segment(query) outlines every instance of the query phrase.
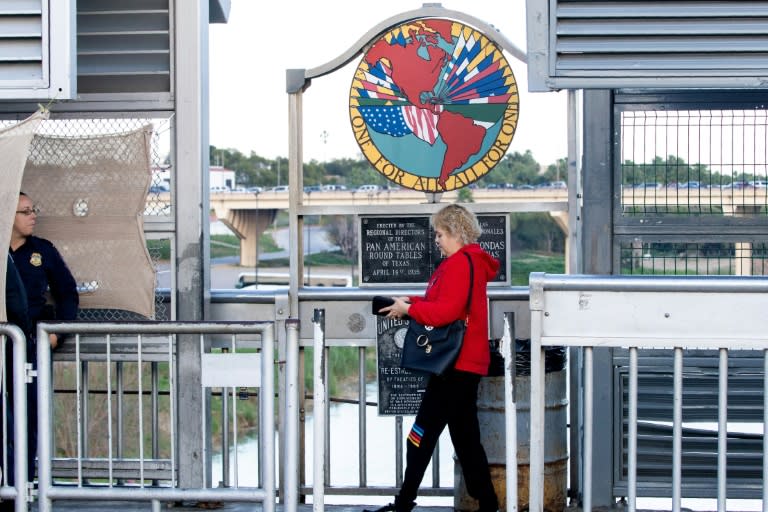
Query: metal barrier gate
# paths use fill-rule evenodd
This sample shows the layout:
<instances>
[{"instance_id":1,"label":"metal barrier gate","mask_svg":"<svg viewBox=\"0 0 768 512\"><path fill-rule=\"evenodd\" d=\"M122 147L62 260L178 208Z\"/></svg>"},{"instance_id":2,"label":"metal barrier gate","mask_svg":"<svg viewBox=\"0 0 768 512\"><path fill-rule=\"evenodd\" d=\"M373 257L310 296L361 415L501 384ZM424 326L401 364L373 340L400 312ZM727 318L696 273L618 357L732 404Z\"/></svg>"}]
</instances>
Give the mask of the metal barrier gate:
<instances>
[{"instance_id":1,"label":"metal barrier gate","mask_svg":"<svg viewBox=\"0 0 768 512\"><path fill-rule=\"evenodd\" d=\"M151 501L153 510L160 511L160 502L194 500L261 502L265 512L273 512L275 508L275 430L273 398L274 392L274 324L269 322L215 323L145 322L141 323L43 324L38 325L38 339L47 339L49 332L72 334L77 362L81 358L80 346L86 336L103 336L104 361L106 365L107 405L109 441L106 456L95 469L107 483L85 487L87 480L84 464L82 435L78 434L75 485L57 485L52 476L52 402L51 355L49 350L40 350L38 355L39 381L38 387L39 437L39 511L50 512L53 500L112 500ZM138 365L138 400L140 405L143 396L142 357L146 357L142 345L163 340L168 368L171 428L175 426L174 382L176 371L174 367L175 335L198 335L200 339L203 369L200 381L202 387L228 387L259 384L261 396L259 411L260 425L259 440L261 449L259 462L260 486L248 488L186 489L177 487L172 434L169 474L166 486L147 485L145 481L156 477L145 474L143 440L143 420L139 418L139 453L137 473L138 485L121 485L120 479L129 471L113 451L112 432L113 416L111 398L113 394L111 368L114 361L134 360ZM232 335L232 346L236 345L234 335L259 335L261 342L252 346L253 353L205 353L205 335ZM83 391L78 378L77 401L78 426L83 412ZM134 350L125 350L126 339L135 336ZM120 350L113 347L119 341L124 342ZM138 407L139 417L144 408Z\"/></svg>"},{"instance_id":2,"label":"metal barrier gate","mask_svg":"<svg viewBox=\"0 0 768 512\"><path fill-rule=\"evenodd\" d=\"M0 388L3 420L2 431L3 450L2 455L2 479L0 487L0 500L15 499L15 512L25 512L27 508L27 501L31 499L28 493L27 470L27 427L26 414L10 414L11 409L15 411L27 411L26 385L32 377L31 366L26 363L26 339L21 329L11 324L0 324L0 380ZM12 368L13 373L12 378L13 390L12 397L7 393L9 380L7 360L8 350L12 348L13 353ZM8 448L13 442L13 485L9 484L9 469ZM14 417L13 423L5 420L10 417ZM7 430L12 426L13 432Z\"/></svg>"},{"instance_id":3,"label":"metal barrier gate","mask_svg":"<svg viewBox=\"0 0 768 512\"><path fill-rule=\"evenodd\" d=\"M685 452L684 442L693 442L683 437L683 349L697 348L718 351L719 361L717 461L717 502L719 511L725 511L729 489L727 477L729 452L739 450L735 445L729 451L728 412L728 350L762 350L763 401L768 401L768 323L765 313L768 302L768 282L765 278L709 276L631 276L549 275L532 272L530 281L531 335L531 471L530 490L532 511L542 511L544 396L544 369L543 348L549 346L584 347L583 383L584 391L583 418L583 511L592 509L593 409L599 389L593 387L593 347L626 347L629 351L629 402L626 421L627 445L628 510L636 510L638 480L637 467L638 419L638 349L661 349L674 351L673 379L674 397L671 417L672 439L669 476L672 482L672 511L680 511L683 491L682 463ZM764 405L762 421L762 475L753 482L754 489L762 491L763 511L768 505L768 435L768 406Z\"/></svg>"}]
</instances>

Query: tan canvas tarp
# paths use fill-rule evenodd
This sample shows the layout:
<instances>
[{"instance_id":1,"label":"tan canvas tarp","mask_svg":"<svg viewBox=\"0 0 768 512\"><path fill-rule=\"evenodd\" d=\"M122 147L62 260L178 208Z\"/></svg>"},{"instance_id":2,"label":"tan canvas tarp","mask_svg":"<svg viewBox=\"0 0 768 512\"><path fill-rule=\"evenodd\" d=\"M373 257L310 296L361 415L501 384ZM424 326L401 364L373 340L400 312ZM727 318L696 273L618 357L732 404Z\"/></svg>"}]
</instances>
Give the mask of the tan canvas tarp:
<instances>
[{"instance_id":1,"label":"tan canvas tarp","mask_svg":"<svg viewBox=\"0 0 768 512\"><path fill-rule=\"evenodd\" d=\"M151 180L151 126L133 132L83 137L61 137L36 135L33 140L23 177L22 188L41 209L35 231L36 235L50 240L55 244L70 268L80 289L80 308L121 309L154 319L156 277L143 234L143 215L148 187Z\"/></svg>"},{"instance_id":2,"label":"tan canvas tarp","mask_svg":"<svg viewBox=\"0 0 768 512\"><path fill-rule=\"evenodd\" d=\"M5 293L7 253L18 200L18 195L30 143L35 132L42 121L48 117L47 112L39 111L26 119L7 128L0 130L0 178L2 185L0 185L0 243L3 248L0 279L0 288L2 292L0 312L0 321L5 322L7 318L6 314Z\"/></svg>"}]
</instances>

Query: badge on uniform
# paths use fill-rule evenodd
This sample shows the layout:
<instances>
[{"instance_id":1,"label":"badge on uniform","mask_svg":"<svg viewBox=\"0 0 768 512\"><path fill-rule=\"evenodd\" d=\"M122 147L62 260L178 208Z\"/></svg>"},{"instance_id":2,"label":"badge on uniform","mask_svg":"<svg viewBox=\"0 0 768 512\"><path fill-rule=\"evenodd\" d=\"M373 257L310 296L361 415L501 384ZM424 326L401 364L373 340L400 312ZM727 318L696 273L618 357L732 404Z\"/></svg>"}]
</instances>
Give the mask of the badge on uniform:
<instances>
[{"instance_id":1,"label":"badge on uniform","mask_svg":"<svg viewBox=\"0 0 768 512\"><path fill-rule=\"evenodd\" d=\"M42 257L40 253L35 252L31 254L30 260L30 264L36 267L38 267L42 265Z\"/></svg>"}]
</instances>

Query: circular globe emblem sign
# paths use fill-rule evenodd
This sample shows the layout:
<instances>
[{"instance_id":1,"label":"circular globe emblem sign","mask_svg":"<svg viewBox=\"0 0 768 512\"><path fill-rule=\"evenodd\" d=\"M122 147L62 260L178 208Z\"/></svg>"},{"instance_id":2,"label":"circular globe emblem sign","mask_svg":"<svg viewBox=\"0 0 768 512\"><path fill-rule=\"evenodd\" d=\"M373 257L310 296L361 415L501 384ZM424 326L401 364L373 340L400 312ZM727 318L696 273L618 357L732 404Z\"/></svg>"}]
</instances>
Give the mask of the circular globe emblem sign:
<instances>
[{"instance_id":1,"label":"circular globe emblem sign","mask_svg":"<svg viewBox=\"0 0 768 512\"><path fill-rule=\"evenodd\" d=\"M467 186L487 174L503 157L513 138L518 120L519 94L513 72L501 50L482 33L461 23L443 19L425 18L398 25L374 42L357 67L350 91L350 118L356 140L366 158L377 171L398 185L410 189L432 192L449 191Z\"/></svg>"}]
</instances>

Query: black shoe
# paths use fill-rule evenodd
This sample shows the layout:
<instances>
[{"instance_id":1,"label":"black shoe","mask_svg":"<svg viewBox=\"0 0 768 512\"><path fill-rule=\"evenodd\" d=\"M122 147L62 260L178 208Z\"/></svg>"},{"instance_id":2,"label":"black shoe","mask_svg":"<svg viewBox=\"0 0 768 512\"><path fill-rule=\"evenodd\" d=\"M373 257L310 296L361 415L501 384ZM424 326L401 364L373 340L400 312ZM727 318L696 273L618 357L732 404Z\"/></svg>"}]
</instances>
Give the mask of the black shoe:
<instances>
[{"instance_id":1,"label":"black shoe","mask_svg":"<svg viewBox=\"0 0 768 512\"><path fill-rule=\"evenodd\" d=\"M416 503L412 502L405 504L398 503L396 498L395 503L390 503L377 509L364 509L363 512L409 512L415 507Z\"/></svg>"},{"instance_id":2,"label":"black shoe","mask_svg":"<svg viewBox=\"0 0 768 512\"><path fill-rule=\"evenodd\" d=\"M415 501L403 502L397 498L395 499L394 508L395 512L411 512L416 505Z\"/></svg>"},{"instance_id":3,"label":"black shoe","mask_svg":"<svg viewBox=\"0 0 768 512\"><path fill-rule=\"evenodd\" d=\"M396 510L394 503L390 503L377 509L363 509L363 512L392 512Z\"/></svg>"},{"instance_id":4,"label":"black shoe","mask_svg":"<svg viewBox=\"0 0 768 512\"><path fill-rule=\"evenodd\" d=\"M482 502L479 503L479 507L477 512L498 512L499 508L498 503L499 502L495 499L486 503Z\"/></svg>"}]
</instances>

